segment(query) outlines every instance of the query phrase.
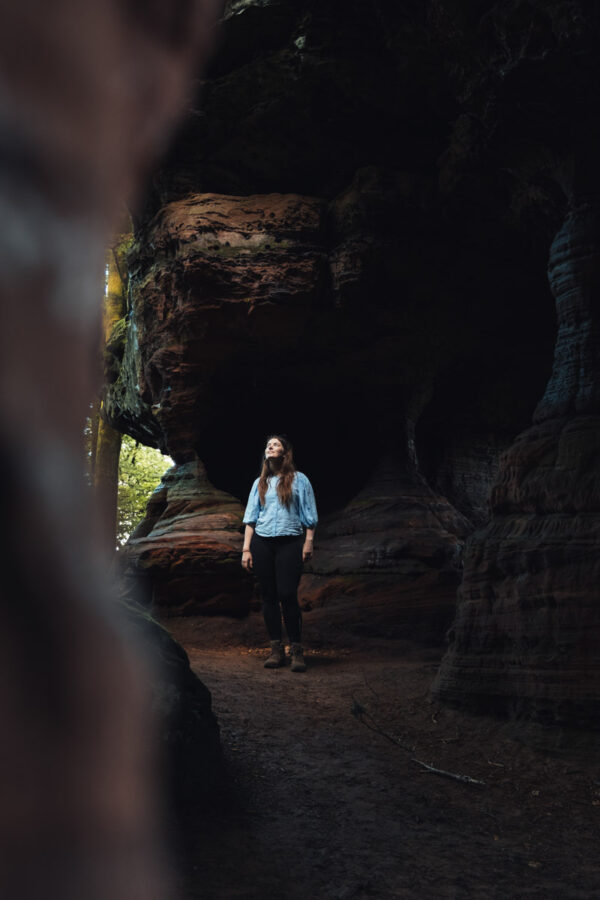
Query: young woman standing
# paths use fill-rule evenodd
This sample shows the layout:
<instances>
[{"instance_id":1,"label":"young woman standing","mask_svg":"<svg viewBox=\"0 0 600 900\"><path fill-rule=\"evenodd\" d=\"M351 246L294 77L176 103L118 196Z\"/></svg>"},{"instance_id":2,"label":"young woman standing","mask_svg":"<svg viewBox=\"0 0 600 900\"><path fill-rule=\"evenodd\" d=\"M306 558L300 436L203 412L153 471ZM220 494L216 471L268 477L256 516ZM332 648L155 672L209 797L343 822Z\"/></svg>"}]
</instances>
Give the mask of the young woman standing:
<instances>
[{"instance_id":1,"label":"young woman standing","mask_svg":"<svg viewBox=\"0 0 600 900\"><path fill-rule=\"evenodd\" d=\"M297 590L304 562L312 557L314 533L318 520L314 493L308 477L295 469L291 444L284 435L271 435L266 443L260 476L253 482L243 520L246 525L241 565L248 571L254 570L259 582L263 605L263 615L270 640L271 652L264 665L269 669L285 665L285 649L282 643L282 613L291 647L292 671L301 672L306 670L301 643L301 629L302 619L297 596Z\"/></svg>"}]
</instances>

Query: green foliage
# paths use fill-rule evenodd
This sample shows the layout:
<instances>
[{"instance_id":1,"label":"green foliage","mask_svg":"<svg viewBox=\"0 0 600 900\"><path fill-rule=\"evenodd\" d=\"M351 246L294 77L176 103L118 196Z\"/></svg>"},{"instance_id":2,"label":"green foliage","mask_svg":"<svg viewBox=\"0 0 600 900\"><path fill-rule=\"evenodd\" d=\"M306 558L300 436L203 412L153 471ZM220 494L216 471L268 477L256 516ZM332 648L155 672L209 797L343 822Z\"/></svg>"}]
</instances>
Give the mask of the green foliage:
<instances>
[{"instance_id":1,"label":"green foliage","mask_svg":"<svg viewBox=\"0 0 600 900\"><path fill-rule=\"evenodd\" d=\"M93 483L92 474L92 451L91 447L92 443L92 419L88 416L85 421L83 434L84 442L85 461L84 480L87 486L91 488Z\"/></svg>"},{"instance_id":2,"label":"green foliage","mask_svg":"<svg viewBox=\"0 0 600 900\"><path fill-rule=\"evenodd\" d=\"M144 516L147 503L153 491L157 486L166 470L174 463L168 456L163 456L158 450L144 446L127 435L123 435L121 449L119 471L118 502L117 541L119 547L123 545L134 528Z\"/></svg>"},{"instance_id":3,"label":"green foliage","mask_svg":"<svg viewBox=\"0 0 600 900\"><path fill-rule=\"evenodd\" d=\"M172 459L161 454L158 450L144 446L127 435L123 435L120 455L117 512L117 545L122 546L138 523L144 518L146 507L152 493L159 483L166 470L173 465ZM91 451L92 421L89 415L85 422L83 435L85 452L85 462L84 480L91 490L93 484Z\"/></svg>"}]
</instances>

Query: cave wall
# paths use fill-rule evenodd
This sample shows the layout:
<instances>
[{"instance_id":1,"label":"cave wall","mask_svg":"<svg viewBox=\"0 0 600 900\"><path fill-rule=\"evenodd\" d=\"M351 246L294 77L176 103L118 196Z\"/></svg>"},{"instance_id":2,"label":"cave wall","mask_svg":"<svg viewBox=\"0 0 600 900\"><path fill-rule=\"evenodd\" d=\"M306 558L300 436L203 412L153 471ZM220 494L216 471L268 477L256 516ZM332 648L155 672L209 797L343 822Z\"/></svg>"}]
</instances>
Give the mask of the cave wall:
<instances>
[{"instance_id":1,"label":"cave wall","mask_svg":"<svg viewBox=\"0 0 600 900\"><path fill-rule=\"evenodd\" d=\"M436 695L456 705L490 710L536 723L597 731L600 710L598 653L600 620L597 598L599 570L598 540L600 532L598 471L600 454L598 293L600 286L600 208L597 201L574 202L550 250L549 277L557 304L559 325L552 376L529 429L523 431L502 458L499 475L492 493L493 518L471 536L465 556L464 579L460 589L457 617L451 632L450 647L434 685Z\"/></svg>"},{"instance_id":2,"label":"cave wall","mask_svg":"<svg viewBox=\"0 0 600 900\"><path fill-rule=\"evenodd\" d=\"M468 534L458 614L438 693L447 700L468 694L474 676L459 678L461 643L475 635L470 666L486 667L486 636L498 620L473 611L499 579L512 598L528 596L525 553L506 572L495 562L475 575L482 583L469 594L477 559L488 554L507 509L529 514L513 469L546 468L546 457L532 458L527 436L533 418L543 430L560 417L535 411L548 381L550 394L563 397L564 372L579 371L579 345L594 359L597 337L593 327L584 339L577 312L565 323L555 284L546 277L551 243L564 222L595 195L597 101L595 91L598 10L588 2L380 2L369 5L303 2L227 3L217 54L182 127L148 185L145 204L136 211L136 241L130 259L131 294L121 394L114 393L114 419L124 429L169 451L179 465L201 459L211 483L244 504L266 433L284 429L295 441L298 463L315 484L322 519L315 554L300 593L315 624L337 617L359 629L440 636L452 620ZM505 636L489 675L491 684L513 657L536 672L530 645ZM560 626L538 609L536 626L552 648L560 645ZM514 633L530 631L516 601L507 615ZM567 465L569 491L577 489L581 444ZM575 508L548 505L568 533ZM569 393L561 407L563 420L581 406ZM578 619L581 598L576 592L564 601ZM552 531L555 520L542 516L535 529ZM597 372L591 364L586 388L592 397ZM551 585L559 570L550 559L545 577ZM589 572L566 577L583 578L582 592L590 594ZM518 696L523 682L515 679L505 692Z\"/></svg>"},{"instance_id":3,"label":"cave wall","mask_svg":"<svg viewBox=\"0 0 600 900\"><path fill-rule=\"evenodd\" d=\"M464 576L458 596L457 616L449 635L450 645L433 688L435 695L447 702L477 710L494 711L522 721L584 733L597 730L600 681L598 668L597 539L598 340L597 323L598 272L597 175L598 105L593 86L597 77L598 9L590 4L509 5L490 16L490 59L504 57L486 111L474 93L471 106L493 151L525 172L535 165L542 178L552 177L567 197L565 213L548 242L547 273L557 312L557 331L552 372L532 420L502 456L490 498L492 517L469 537L464 556Z\"/></svg>"}]
</instances>

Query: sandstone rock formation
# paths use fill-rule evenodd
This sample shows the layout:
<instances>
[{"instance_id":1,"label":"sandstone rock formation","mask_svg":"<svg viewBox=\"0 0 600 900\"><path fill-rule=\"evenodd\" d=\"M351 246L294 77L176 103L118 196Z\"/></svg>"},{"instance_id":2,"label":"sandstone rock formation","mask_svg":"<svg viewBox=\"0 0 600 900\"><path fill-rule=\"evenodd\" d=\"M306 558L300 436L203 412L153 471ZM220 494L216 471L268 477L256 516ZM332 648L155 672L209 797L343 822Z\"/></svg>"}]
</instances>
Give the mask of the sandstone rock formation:
<instances>
[{"instance_id":1,"label":"sandstone rock formation","mask_svg":"<svg viewBox=\"0 0 600 900\"><path fill-rule=\"evenodd\" d=\"M593 629L594 478L592 469L597 389L594 252L598 118L596 84L600 11L585 0L396 3L346 5L324 0L317 8L284 1L227 3L218 53L183 125L148 187L145 205L136 211L136 245L130 259L131 301L121 375L112 393L115 424L171 452L178 463L201 459L212 484L244 503L262 442L269 430L286 430L295 440L298 463L315 484L322 520L313 562L301 589L316 629L337 618L366 629L439 635L452 616L454 587L461 577L459 546L472 531L451 651L439 677L438 695L456 703L480 696L483 706L519 710L553 721L590 722L598 682L581 708L588 637ZM562 283L565 252L579 275ZM551 254L551 286L546 276L550 244L566 220ZM552 370L556 323L552 292L557 298L559 336Z\"/></svg>"},{"instance_id":2,"label":"sandstone rock formation","mask_svg":"<svg viewBox=\"0 0 600 900\"><path fill-rule=\"evenodd\" d=\"M131 299L126 349L121 378L108 392L114 421L147 443L149 435L178 462L193 459L196 451L233 441L239 410L248 410L261 398L251 377L274 341L283 356L309 332L325 272L325 259L321 244L322 202L315 198L276 195L235 197L194 195L166 206L139 234L130 265ZM240 450L223 446L225 459L233 461ZM222 417L226 417L228 439L220 438Z\"/></svg>"},{"instance_id":3,"label":"sandstone rock formation","mask_svg":"<svg viewBox=\"0 0 600 900\"><path fill-rule=\"evenodd\" d=\"M108 389L105 405L116 425L148 443L150 439L180 462L202 459L212 483L244 501L255 471L250 466L272 427L299 435L299 459L316 486L321 512L331 516L326 530L321 530L312 573L320 575L305 595L310 607L341 604L347 624L374 631L393 628L439 640L451 618L460 569L458 546L484 506L498 453L525 417L527 391L509 415L493 409L447 450L435 416L450 413L443 401L436 405L437 386L497 314L485 303L478 314L464 319L471 295L456 298L455 271L437 272L434 258L449 234L432 180L376 167L359 170L351 184L328 204L319 198L274 194L233 197L209 194L173 201L140 228L130 261L131 304L119 377ZM149 572L162 610L197 612L221 612L241 611L248 590L242 572L234 573L232 551L241 549L241 537L231 533L227 543L228 573L220 587L205 565L220 537L210 538L211 520L200 526L204 500L189 498L199 536L189 541L180 525L129 543L125 556ZM388 477L388 499L380 491L346 551L345 581L332 580L334 544L320 541L347 531L354 514L348 506L375 474L383 455L389 458L398 481ZM389 537L378 523L390 521L389 502L395 509L396 528L403 533L403 562L391 576L364 565L364 546L369 546L376 559L384 555ZM492 363L504 360L506 326L503 312L496 341L486 347L491 358L481 370L480 392L499 377ZM184 602L179 589L183 585L170 561L173 554L196 586ZM364 614L363 604L375 605L386 595L379 621ZM142 535L153 528L154 500ZM445 500L435 481L446 473ZM432 530L438 528L437 552L431 553ZM206 575L206 600L195 576ZM459 475L462 463L471 476Z\"/></svg>"},{"instance_id":4,"label":"sandstone rock formation","mask_svg":"<svg viewBox=\"0 0 600 900\"><path fill-rule=\"evenodd\" d=\"M436 695L455 704L496 710L529 720L595 730L600 714L598 649L600 638L600 617L594 589L600 574L598 543L600 532L599 493L600 404L599 329L595 298L600 288L600 210L596 201L573 205L550 251L549 278L556 299L559 323L554 368L545 394L537 408L533 426L521 434L502 459L500 475L492 493L493 520L469 539L457 616L452 632L451 643L435 686Z\"/></svg>"},{"instance_id":5,"label":"sandstone rock formation","mask_svg":"<svg viewBox=\"0 0 600 900\"><path fill-rule=\"evenodd\" d=\"M158 613L164 616L199 612L240 616L248 613L252 582L239 576L240 545L243 509L235 498L209 484L203 464L198 460L170 468L150 499L145 519L132 534L121 555L122 574L126 580L150 581L151 602Z\"/></svg>"},{"instance_id":6,"label":"sandstone rock formation","mask_svg":"<svg viewBox=\"0 0 600 900\"><path fill-rule=\"evenodd\" d=\"M198 806L215 793L224 774L218 724L212 709L211 693L192 671L186 654L183 649L159 623L143 608L135 583L130 583L127 589L120 588L120 606L131 638L147 660L151 684L153 713L160 742L158 760L163 806L175 829L182 828L190 815L197 814Z\"/></svg>"},{"instance_id":7,"label":"sandstone rock formation","mask_svg":"<svg viewBox=\"0 0 600 900\"><path fill-rule=\"evenodd\" d=\"M552 177L569 199L565 218L549 248L548 278L556 303L558 326L552 373L529 426L502 457L498 478L491 493L492 519L470 537L465 554L465 572L448 651L433 689L438 697L454 704L503 713L524 720L588 732L597 730L600 692L600 673L597 660L599 625L597 604L598 516L597 459L599 392L597 297L598 287L598 181L595 161L598 145L598 104L592 86L597 74L598 10L586 4L553 4L548 11L528 11L517 4L489 15L492 69L503 56L503 68L495 70L495 105L482 128L494 128L494 151L537 173L536 178ZM517 34L518 17L530 16L529 37ZM539 105L544 84L549 105Z\"/></svg>"},{"instance_id":8,"label":"sandstone rock formation","mask_svg":"<svg viewBox=\"0 0 600 900\"><path fill-rule=\"evenodd\" d=\"M337 627L344 631L440 642L452 619L454 594L460 581L462 542L470 530L470 524L445 498L435 494L413 466L407 464L401 469L393 457L386 457L376 468L365 487L340 511L329 515L319 528L319 549L301 582L300 601L305 611L312 611L311 627L330 634Z\"/></svg>"}]
</instances>

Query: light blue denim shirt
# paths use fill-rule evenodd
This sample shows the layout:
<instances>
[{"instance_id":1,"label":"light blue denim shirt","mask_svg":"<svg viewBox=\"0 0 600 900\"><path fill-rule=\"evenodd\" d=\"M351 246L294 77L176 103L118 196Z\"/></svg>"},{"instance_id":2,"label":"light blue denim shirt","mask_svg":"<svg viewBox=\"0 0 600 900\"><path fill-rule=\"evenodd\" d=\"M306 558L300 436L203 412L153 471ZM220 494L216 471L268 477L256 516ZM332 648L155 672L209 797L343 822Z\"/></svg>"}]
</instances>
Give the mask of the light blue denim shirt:
<instances>
[{"instance_id":1,"label":"light blue denim shirt","mask_svg":"<svg viewBox=\"0 0 600 900\"><path fill-rule=\"evenodd\" d=\"M270 477L265 499L265 506L261 506L258 491L259 478L255 480L252 486L243 520L245 524L255 524L255 532L262 537L272 537L288 535L298 535L303 533L303 527L315 529L318 519L314 491L308 478L302 473L297 471L292 486L292 499L288 510L280 501L276 489L279 476Z\"/></svg>"}]
</instances>

